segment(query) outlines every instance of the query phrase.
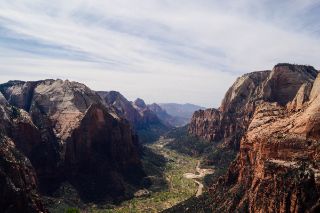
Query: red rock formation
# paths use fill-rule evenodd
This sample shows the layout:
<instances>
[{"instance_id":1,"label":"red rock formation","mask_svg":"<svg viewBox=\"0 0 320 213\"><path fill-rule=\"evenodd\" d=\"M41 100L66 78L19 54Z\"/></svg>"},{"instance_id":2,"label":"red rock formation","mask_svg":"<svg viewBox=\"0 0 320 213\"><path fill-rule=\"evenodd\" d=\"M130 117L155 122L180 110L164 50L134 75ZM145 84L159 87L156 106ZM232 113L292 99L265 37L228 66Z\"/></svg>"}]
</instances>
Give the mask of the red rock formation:
<instances>
[{"instance_id":1,"label":"red rock formation","mask_svg":"<svg viewBox=\"0 0 320 213\"><path fill-rule=\"evenodd\" d=\"M125 183L138 185L144 175L138 153L139 145L130 125L115 112L114 108L103 107L101 97L84 85L76 82L57 80L43 80L45 81L29 82L13 81L0 85L2 109L8 108L11 113L1 114L4 121L0 123L0 127L6 136L14 142L16 148L29 158L38 176L41 192L50 193L57 188L60 181L69 181L73 183L84 199L95 201L111 200L123 197L126 192ZM130 172L134 172L135 176L129 177Z\"/></svg>"},{"instance_id":2,"label":"red rock formation","mask_svg":"<svg viewBox=\"0 0 320 213\"><path fill-rule=\"evenodd\" d=\"M320 74L316 77L318 72L311 67L286 64L279 64L271 71L249 73L240 77L228 91L219 110L212 110L200 111L194 114L192 124L190 128L191 133L215 141L222 138L221 143L228 146L228 142L239 143L239 152L236 158L229 167L227 173L218 180L209 190L209 194L200 198L191 199L165 212L278 212L282 213L289 212L299 213L306 212L320 212L320 99ZM235 137L233 141L227 140L229 136L238 134L239 138Z\"/></svg>"},{"instance_id":3,"label":"red rock formation","mask_svg":"<svg viewBox=\"0 0 320 213\"><path fill-rule=\"evenodd\" d=\"M212 186L209 192L211 203L206 208L214 212L320 212L320 206L320 122L320 98L319 93L320 75L315 79L317 72L312 67L281 64L275 67L272 72L256 73L248 74L238 79L228 92L219 110L203 111L195 113L190 131L194 134L213 140L217 139L217 133L225 133L218 137L223 138L225 143L225 136L238 133L241 138L239 145L239 153L235 161L231 164L225 177L220 178L219 182ZM253 80L257 74L264 77L257 81ZM224 123L226 115L232 123Z\"/></svg>"},{"instance_id":4,"label":"red rock formation","mask_svg":"<svg viewBox=\"0 0 320 213\"><path fill-rule=\"evenodd\" d=\"M66 165L68 173L74 183L79 186L80 195L87 200L103 200L109 197L109 199L121 198L124 194L126 189L125 182L135 184L139 184L144 174L138 153L138 143L137 139L130 130L129 124L125 122L120 122L110 115L103 105L99 104L93 104L86 112L78 127L73 131L72 136L67 140L66 159Z\"/></svg>"},{"instance_id":5,"label":"red rock formation","mask_svg":"<svg viewBox=\"0 0 320 213\"><path fill-rule=\"evenodd\" d=\"M297 97L292 107L298 105L306 99L304 93L307 94L310 89L310 85L316 77L317 72L313 67L285 64L280 64L275 66L272 71L253 72L239 77L226 94L219 109L208 109L204 112L194 113L189 129L189 133L200 137L204 139L219 142L224 142L224 145L238 149L242 137L249 125L256 107L263 101L277 102L281 105L285 105L294 99L300 89L300 97Z\"/></svg>"},{"instance_id":6,"label":"red rock formation","mask_svg":"<svg viewBox=\"0 0 320 213\"><path fill-rule=\"evenodd\" d=\"M211 141L216 139L220 137L220 116L221 114L219 110L213 109L208 109L206 110L200 110L195 112L193 116L192 120L189 126L189 131L193 134L202 137L203 139Z\"/></svg>"},{"instance_id":7,"label":"red rock formation","mask_svg":"<svg viewBox=\"0 0 320 213\"><path fill-rule=\"evenodd\" d=\"M320 99L317 98L312 101L305 103L304 109L293 113L287 110L286 108L274 103L262 103L256 110L247 132L241 140L240 151L239 156L230 168L225 183L228 188L229 195L239 193L240 199L223 198L230 201L230 209L220 209L231 211L238 209L248 210L251 212L302 212L319 210L320 205L320 144L318 139L320 131L314 131L314 126L318 127L319 117L313 119L320 109ZM214 199L219 186L215 186L212 190ZM225 207L218 206L218 209Z\"/></svg>"}]
</instances>

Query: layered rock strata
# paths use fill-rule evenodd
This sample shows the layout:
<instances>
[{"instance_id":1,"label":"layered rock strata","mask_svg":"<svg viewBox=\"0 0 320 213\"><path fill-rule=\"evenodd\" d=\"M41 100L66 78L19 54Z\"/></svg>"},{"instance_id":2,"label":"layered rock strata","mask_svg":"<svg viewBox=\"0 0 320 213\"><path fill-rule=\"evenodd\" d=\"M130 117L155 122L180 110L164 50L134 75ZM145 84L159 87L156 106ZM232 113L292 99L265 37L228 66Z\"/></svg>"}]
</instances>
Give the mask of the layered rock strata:
<instances>
[{"instance_id":1,"label":"layered rock strata","mask_svg":"<svg viewBox=\"0 0 320 213\"><path fill-rule=\"evenodd\" d=\"M208 196L201 201L202 206L185 204L175 207L170 212L176 212L181 210L188 212L320 212L320 130L319 126L320 118L320 76L314 68L307 66L284 64L279 64L271 71L256 72L247 74L239 78L228 91L219 110L211 109L194 113L193 121L189 129L191 133L203 138L208 139L239 150L238 156L230 166L226 175L220 178L218 182L210 188Z\"/></svg>"},{"instance_id":2,"label":"layered rock strata","mask_svg":"<svg viewBox=\"0 0 320 213\"><path fill-rule=\"evenodd\" d=\"M235 149L239 149L240 141L252 119L252 117L257 106L264 101L271 102L276 102L283 106L290 102L296 97L296 99L291 104L290 108L296 108L302 105L300 103L306 100L306 93L310 92L310 86L316 78L318 71L312 67L308 66L285 64L278 64L270 71L262 71L249 73L239 77L227 92L219 108L215 109L200 110L194 113L189 129L189 133L210 141L221 142L226 146L231 147Z\"/></svg>"},{"instance_id":3,"label":"layered rock strata","mask_svg":"<svg viewBox=\"0 0 320 213\"><path fill-rule=\"evenodd\" d=\"M38 181L30 180L34 175L28 175L24 178L35 186L33 190L39 189L41 193L49 194L58 188L61 182L68 181L77 189L84 200L93 201L103 201L123 198L127 192L127 184L139 185L144 175L140 161L138 140L128 121L122 118L114 108L104 106L101 97L84 85L76 82L57 80L46 80L33 82L13 81L0 85L1 122L0 127L2 137L13 144L12 149L27 157L30 163L26 165L34 171Z\"/></svg>"}]
</instances>

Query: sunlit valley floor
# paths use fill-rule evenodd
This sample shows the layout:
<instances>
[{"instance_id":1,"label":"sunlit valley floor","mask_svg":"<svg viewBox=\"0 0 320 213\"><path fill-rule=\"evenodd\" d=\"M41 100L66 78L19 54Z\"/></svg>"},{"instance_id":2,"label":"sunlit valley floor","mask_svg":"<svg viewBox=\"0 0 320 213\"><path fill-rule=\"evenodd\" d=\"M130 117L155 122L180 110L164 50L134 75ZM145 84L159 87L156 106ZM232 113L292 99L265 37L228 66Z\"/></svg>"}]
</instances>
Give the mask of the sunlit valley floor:
<instances>
[{"instance_id":1,"label":"sunlit valley floor","mask_svg":"<svg viewBox=\"0 0 320 213\"><path fill-rule=\"evenodd\" d=\"M84 204L70 184L63 185L57 193L59 197L55 198L54 197L46 198L47 204L51 212L61 212L72 209L87 212L141 212L145 213L154 212L160 212L192 197L199 196L206 192L207 184L214 179L215 166L211 165L205 165L203 158L199 153L204 153L205 149L210 147L208 142L198 140L187 135L187 127L182 127L174 130L160 137L157 141L143 146L143 154L142 161L143 167L147 175L147 180L150 181L150 185L135 191L134 198L115 204L110 203L94 204L90 203ZM217 173L221 172L221 168L217 167ZM191 144L197 148L190 147Z\"/></svg>"},{"instance_id":2,"label":"sunlit valley floor","mask_svg":"<svg viewBox=\"0 0 320 213\"><path fill-rule=\"evenodd\" d=\"M143 159L143 163L145 170L149 176L152 184L148 191L151 193L145 197L137 198L127 201L121 204L120 207L115 207L114 212L158 212L174 205L192 196L196 193L198 187L193 180L184 178L182 174L189 172L195 172L197 162L197 158L181 154L164 146L172 140L162 138L153 144L146 146L146 149L151 149L145 155ZM162 162L158 162L160 157Z\"/></svg>"}]
</instances>

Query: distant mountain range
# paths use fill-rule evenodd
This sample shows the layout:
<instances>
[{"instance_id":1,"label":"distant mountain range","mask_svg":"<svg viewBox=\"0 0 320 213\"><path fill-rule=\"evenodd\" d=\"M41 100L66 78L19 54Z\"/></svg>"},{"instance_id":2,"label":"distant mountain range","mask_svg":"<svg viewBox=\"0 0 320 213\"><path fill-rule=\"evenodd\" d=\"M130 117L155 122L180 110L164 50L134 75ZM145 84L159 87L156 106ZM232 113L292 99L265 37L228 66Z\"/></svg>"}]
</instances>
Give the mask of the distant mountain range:
<instances>
[{"instance_id":1,"label":"distant mountain range","mask_svg":"<svg viewBox=\"0 0 320 213\"><path fill-rule=\"evenodd\" d=\"M168 103L159 103L158 105L170 115L176 118L177 120L177 125L175 126L181 126L185 125L190 122L191 119L194 112L198 110L203 110L206 108L197 105L186 103L187 104Z\"/></svg>"},{"instance_id":2,"label":"distant mountain range","mask_svg":"<svg viewBox=\"0 0 320 213\"><path fill-rule=\"evenodd\" d=\"M129 121L129 122L139 136L140 142L146 143L154 141L162 134L168 131L172 126L172 125L158 117L156 113L149 108L142 99L138 98L132 102L128 100L120 93L116 91L110 91L108 92L104 91L100 91L96 93L102 98L104 106L108 107L112 106L116 110L116 114Z\"/></svg>"},{"instance_id":3,"label":"distant mountain range","mask_svg":"<svg viewBox=\"0 0 320 213\"><path fill-rule=\"evenodd\" d=\"M103 100L104 104L107 106L113 105L117 111L117 113L127 119L138 132L146 131L155 128L153 131L161 134L169 128L183 126L189 123L194 112L201 109L206 109L203 107L191 104L187 104L165 103L159 104L155 103L147 105L142 98L138 98L133 102L126 99L120 92L114 91L98 91L97 94L99 94Z\"/></svg>"}]
</instances>

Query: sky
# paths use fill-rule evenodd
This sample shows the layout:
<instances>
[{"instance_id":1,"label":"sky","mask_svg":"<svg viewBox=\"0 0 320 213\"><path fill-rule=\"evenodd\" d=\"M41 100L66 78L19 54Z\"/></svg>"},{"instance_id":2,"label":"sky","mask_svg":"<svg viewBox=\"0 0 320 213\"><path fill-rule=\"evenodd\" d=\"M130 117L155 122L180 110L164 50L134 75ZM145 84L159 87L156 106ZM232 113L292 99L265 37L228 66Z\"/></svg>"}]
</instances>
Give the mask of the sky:
<instances>
[{"instance_id":1,"label":"sky","mask_svg":"<svg viewBox=\"0 0 320 213\"><path fill-rule=\"evenodd\" d=\"M130 100L140 97L148 103L161 102L192 103L207 107L218 107L225 93L237 77L251 71L272 69L275 64L283 62L311 65L320 70L320 0L314 0L154 0L57 0L53 1L43 0L0 0L0 83L13 80L67 79L83 83L95 90L118 90Z\"/></svg>"}]
</instances>

